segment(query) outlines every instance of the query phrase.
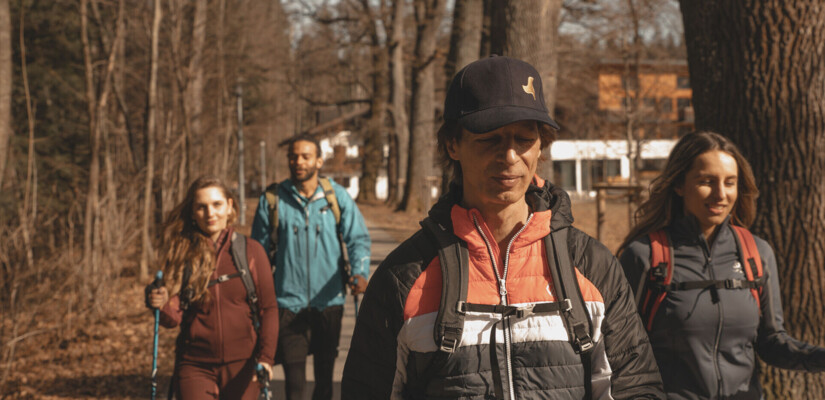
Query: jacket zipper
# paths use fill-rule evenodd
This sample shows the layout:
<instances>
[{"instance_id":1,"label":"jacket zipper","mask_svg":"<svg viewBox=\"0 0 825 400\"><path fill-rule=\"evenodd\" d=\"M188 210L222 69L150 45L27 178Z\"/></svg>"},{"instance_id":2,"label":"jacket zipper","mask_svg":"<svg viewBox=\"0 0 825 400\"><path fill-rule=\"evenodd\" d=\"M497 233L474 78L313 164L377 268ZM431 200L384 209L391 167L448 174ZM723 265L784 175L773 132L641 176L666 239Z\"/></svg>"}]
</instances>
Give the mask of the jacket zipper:
<instances>
[{"instance_id":1,"label":"jacket zipper","mask_svg":"<svg viewBox=\"0 0 825 400\"><path fill-rule=\"evenodd\" d=\"M503 274L499 274L495 257L493 253L490 243L480 226L475 215L473 214L473 221L476 228L486 245L499 286L500 301L502 305L508 305L506 284L506 280L509 264L509 255L512 245L515 240L526 228L534 214L530 213L525 223L510 240L507 246L505 256L503 268ZM504 320L503 332L505 340L505 352L507 371L508 388L510 399L516 400L515 392L513 386L511 351L510 318L508 315Z\"/></svg>"},{"instance_id":2,"label":"jacket zipper","mask_svg":"<svg viewBox=\"0 0 825 400\"><path fill-rule=\"evenodd\" d=\"M718 325L713 350L713 361L717 382L717 387L716 389L717 397L721 397L722 385L722 378L718 361L718 353L723 327L724 318L721 300L717 302L718 318ZM708 245L707 241L703 234L702 235L703 251L705 252L706 262L705 264L708 269L711 280L716 280L712 262L712 245Z\"/></svg>"},{"instance_id":3,"label":"jacket zipper","mask_svg":"<svg viewBox=\"0 0 825 400\"><path fill-rule=\"evenodd\" d=\"M307 309L311 308L311 293L310 270L310 244L309 246L310 237L309 226L310 228L309 217L309 207L310 203L309 199L305 208L305 223L306 245L306 258L307 262L306 266L307 296Z\"/></svg>"}]
</instances>

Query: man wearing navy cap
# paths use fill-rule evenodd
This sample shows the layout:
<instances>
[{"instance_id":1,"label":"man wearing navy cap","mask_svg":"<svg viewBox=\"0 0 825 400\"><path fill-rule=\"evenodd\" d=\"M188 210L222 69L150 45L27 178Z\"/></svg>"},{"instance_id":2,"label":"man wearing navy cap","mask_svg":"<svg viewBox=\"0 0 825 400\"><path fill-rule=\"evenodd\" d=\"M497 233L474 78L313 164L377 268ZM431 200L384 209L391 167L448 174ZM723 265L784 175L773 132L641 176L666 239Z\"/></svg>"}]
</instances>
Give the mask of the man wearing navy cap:
<instances>
[{"instance_id":1,"label":"man wearing navy cap","mask_svg":"<svg viewBox=\"0 0 825 400\"><path fill-rule=\"evenodd\" d=\"M438 151L443 166L453 171L451 189L430 211L422 229L392 252L376 271L364 297L344 372L341 395L345 399L663 399L660 376L629 288L614 256L602 245L573 226L569 198L564 191L535 175L542 149L550 145L559 126L547 115L540 74L526 62L505 57L491 57L469 64L454 77L446 96L443 124L438 132Z\"/></svg>"}]
</instances>

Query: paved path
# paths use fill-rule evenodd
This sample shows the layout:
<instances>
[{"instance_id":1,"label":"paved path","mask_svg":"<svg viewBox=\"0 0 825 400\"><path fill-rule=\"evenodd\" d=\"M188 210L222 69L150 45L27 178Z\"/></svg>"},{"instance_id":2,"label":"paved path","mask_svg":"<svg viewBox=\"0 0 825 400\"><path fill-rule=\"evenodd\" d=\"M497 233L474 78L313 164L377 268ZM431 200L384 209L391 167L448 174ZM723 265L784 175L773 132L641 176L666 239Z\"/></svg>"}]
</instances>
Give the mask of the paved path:
<instances>
[{"instance_id":1,"label":"paved path","mask_svg":"<svg viewBox=\"0 0 825 400\"><path fill-rule=\"evenodd\" d=\"M351 295L345 306L339 350L339 354L335 364L333 379L334 385L334 399L340 399L340 386L344 365L349 348L355 323L354 307ZM372 239L371 258L371 274L382 260L399 244L389 233L365 219ZM282 366L276 366L273 372L272 391L274 400L284 398L284 375ZM307 362L306 376L308 381L306 399L310 400L314 382L312 358L310 355Z\"/></svg>"}]
</instances>

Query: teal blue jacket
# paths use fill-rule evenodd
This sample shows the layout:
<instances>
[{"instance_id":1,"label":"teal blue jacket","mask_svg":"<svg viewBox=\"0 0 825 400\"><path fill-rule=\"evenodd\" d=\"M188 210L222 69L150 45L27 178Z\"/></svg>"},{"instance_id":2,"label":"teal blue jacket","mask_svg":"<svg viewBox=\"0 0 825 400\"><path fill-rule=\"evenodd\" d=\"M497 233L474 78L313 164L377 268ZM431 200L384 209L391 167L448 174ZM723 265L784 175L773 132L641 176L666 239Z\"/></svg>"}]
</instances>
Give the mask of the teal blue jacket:
<instances>
[{"instance_id":1,"label":"teal blue jacket","mask_svg":"<svg viewBox=\"0 0 825 400\"><path fill-rule=\"evenodd\" d=\"M270 260L274 268L274 283L279 308L286 308L293 312L309 307L321 310L330 306L343 305L346 299L342 265L343 257L337 235L335 218L319 184L314 195L309 199L301 195L293 183L288 179L278 184L278 246L274 258ZM332 181L341 212L341 231L348 250L352 275L369 275L371 241L363 218L355 203L343 187ZM269 206L266 196L261 195L251 230L251 237L261 243L270 255L270 235Z\"/></svg>"}]
</instances>

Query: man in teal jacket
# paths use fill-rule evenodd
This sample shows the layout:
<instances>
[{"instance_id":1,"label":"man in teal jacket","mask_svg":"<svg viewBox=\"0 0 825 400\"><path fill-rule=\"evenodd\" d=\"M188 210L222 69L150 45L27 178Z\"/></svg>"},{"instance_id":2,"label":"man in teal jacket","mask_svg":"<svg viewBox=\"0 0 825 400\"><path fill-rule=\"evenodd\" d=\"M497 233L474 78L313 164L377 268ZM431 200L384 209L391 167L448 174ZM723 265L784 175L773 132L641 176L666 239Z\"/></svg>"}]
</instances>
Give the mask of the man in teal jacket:
<instances>
[{"instance_id":1,"label":"man in teal jacket","mask_svg":"<svg viewBox=\"0 0 825 400\"><path fill-rule=\"evenodd\" d=\"M343 187L330 180L340 211L340 224L336 223L332 204L327 199L317 173L323 164L319 143L311 136L300 136L293 140L288 146L288 159L290 178L277 184L277 220L270 217L270 206L266 195L261 196L253 223L251 236L262 244L270 255L274 271L274 284L278 299L280 329L276 360L284 365L287 400L304 399L306 355L313 354L315 383L312 399L332 399L332 373L341 331L341 322L346 295L342 250L338 235L339 229L348 253L351 266L350 286L353 294L361 293L366 289L370 262L370 238L363 219L356 205ZM273 254L272 221L277 221L277 245Z\"/></svg>"}]
</instances>

